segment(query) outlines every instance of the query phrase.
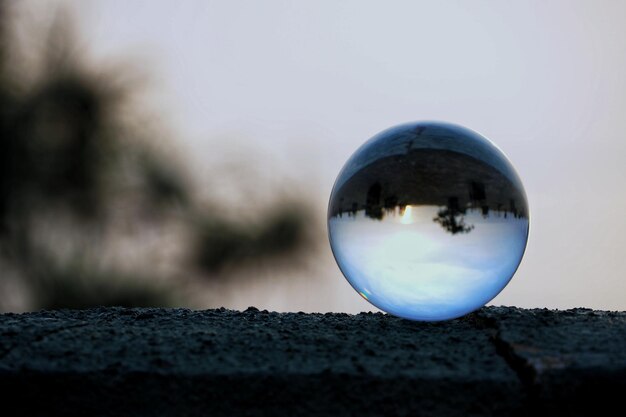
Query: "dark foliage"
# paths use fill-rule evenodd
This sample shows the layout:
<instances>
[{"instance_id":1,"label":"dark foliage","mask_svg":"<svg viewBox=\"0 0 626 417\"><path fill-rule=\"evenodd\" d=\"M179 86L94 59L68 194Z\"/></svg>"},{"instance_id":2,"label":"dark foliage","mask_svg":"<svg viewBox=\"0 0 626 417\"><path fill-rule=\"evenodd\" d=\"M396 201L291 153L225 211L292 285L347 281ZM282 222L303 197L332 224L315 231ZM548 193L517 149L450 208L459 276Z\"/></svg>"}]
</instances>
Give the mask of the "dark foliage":
<instances>
[{"instance_id":1,"label":"dark foliage","mask_svg":"<svg viewBox=\"0 0 626 417\"><path fill-rule=\"evenodd\" d=\"M250 260L288 256L304 244L306 224L301 210L278 202L274 213L254 224L226 221L216 214L202 215L201 227L196 227L199 209L185 172L168 156L144 139L154 136L119 122L129 109L128 100L135 92L135 85L114 83L117 74L104 74L89 68L74 52L75 35L71 31L72 22L66 19L53 25L48 37L43 68L34 81L19 78L25 69L15 67L17 61L9 57L8 49L20 51L20 45L13 45L5 24L10 18L10 3L0 0L0 267L10 266L29 287L35 308L81 308L103 305L141 306L166 306L172 303L172 289L152 283L150 279L150 259L144 260L145 268L131 272L112 261L106 263L96 262L103 237L111 235L111 217L126 215L125 224L141 223L144 228L156 227L175 213L176 221L191 229L199 264L212 273L226 265L237 266ZM73 244L79 247L61 260L55 250L38 240L42 221L51 222L50 213L65 221L54 237L63 244L77 234L87 238Z\"/></svg>"}]
</instances>

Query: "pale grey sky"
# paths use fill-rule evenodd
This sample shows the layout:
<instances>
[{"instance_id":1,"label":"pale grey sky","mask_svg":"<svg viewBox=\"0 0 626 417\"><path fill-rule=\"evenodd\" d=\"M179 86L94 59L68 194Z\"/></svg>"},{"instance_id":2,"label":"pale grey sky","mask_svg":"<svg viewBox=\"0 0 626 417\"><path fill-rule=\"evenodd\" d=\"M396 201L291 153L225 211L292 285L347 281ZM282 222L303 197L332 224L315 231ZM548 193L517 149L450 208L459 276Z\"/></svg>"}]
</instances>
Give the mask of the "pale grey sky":
<instances>
[{"instance_id":1,"label":"pale grey sky","mask_svg":"<svg viewBox=\"0 0 626 417\"><path fill-rule=\"evenodd\" d=\"M152 95L166 122L178 133L201 178L212 161L228 158L254 164L261 180L274 184L284 177L307 184L318 196L321 219L336 175L349 156L364 140L393 125L416 120L441 120L460 124L485 134L507 154L525 184L531 207L531 235L526 255L515 278L493 303L534 307L587 307L626 310L626 199L624 189L626 174L626 2L622 1L288 1L65 1L75 13L86 46L94 60L127 57L153 76L160 91ZM322 256L324 284L309 283L292 291L310 293L303 299L280 292L266 298L257 287L233 301L234 306L253 304L281 309L329 310L354 311L367 308L343 281L327 250ZM314 291L339 294L328 298ZM31 8L42 8L41 3L30 1Z\"/></svg>"}]
</instances>

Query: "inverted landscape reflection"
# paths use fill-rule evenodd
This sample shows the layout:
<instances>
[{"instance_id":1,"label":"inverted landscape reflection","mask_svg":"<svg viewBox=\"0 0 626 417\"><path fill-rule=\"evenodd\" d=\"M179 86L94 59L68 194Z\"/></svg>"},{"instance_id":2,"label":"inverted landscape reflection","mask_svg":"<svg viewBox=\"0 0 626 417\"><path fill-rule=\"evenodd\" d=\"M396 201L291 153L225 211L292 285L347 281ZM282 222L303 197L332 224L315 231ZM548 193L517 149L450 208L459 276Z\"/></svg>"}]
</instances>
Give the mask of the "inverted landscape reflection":
<instances>
[{"instance_id":1,"label":"inverted landscape reflection","mask_svg":"<svg viewBox=\"0 0 626 417\"><path fill-rule=\"evenodd\" d=\"M331 195L328 224L331 247L341 270L355 290L375 306L394 315L416 320L445 320L461 316L486 304L504 288L515 272L522 258L527 241L529 225L527 200L521 183L513 168L500 151L488 141L474 132L457 126L439 123L416 123L391 129L376 136L357 151L340 174Z\"/></svg>"}]
</instances>

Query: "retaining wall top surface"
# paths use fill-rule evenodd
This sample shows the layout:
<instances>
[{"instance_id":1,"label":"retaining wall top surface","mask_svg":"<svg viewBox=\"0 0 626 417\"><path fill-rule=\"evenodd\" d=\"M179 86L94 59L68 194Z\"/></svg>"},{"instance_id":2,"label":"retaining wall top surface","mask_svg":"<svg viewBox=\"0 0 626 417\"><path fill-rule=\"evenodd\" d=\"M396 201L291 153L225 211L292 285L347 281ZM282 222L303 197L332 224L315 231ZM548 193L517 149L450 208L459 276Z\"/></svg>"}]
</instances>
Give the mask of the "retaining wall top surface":
<instances>
[{"instance_id":1,"label":"retaining wall top surface","mask_svg":"<svg viewBox=\"0 0 626 417\"><path fill-rule=\"evenodd\" d=\"M0 392L4 403L26 415L79 415L263 415L379 415L383 412L396 415L459 415L522 415L529 412L573 415L608 406L618 400L626 385L626 313L583 310L555 311L489 307L454 321L434 323L413 322L380 313L336 314L273 313L252 308L242 312L226 310L144 309L105 308L80 311L59 311L0 315Z\"/></svg>"}]
</instances>

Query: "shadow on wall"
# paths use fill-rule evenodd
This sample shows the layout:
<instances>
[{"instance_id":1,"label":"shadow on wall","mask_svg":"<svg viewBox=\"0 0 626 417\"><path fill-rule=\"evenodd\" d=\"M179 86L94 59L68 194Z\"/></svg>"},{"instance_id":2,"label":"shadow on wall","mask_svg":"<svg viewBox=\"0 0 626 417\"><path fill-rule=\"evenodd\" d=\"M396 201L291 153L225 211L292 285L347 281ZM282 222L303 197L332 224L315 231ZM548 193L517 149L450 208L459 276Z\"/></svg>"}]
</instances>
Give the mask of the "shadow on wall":
<instances>
[{"instance_id":1,"label":"shadow on wall","mask_svg":"<svg viewBox=\"0 0 626 417\"><path fill-rule=\"evenodd\" d=\"M45 35L45 61L38 72L36 68L16 68L14 56L24 52L11 35L11 3L0 0L0 270L0 283L13 278L28 292L29 308L83 308L101 305L141 306L163 306L186 303L179 279L163 279L182 275L189 270L198 270L200 276L209 277L226 266L237 267L262 259L288 258L308 245L308 226L305 205L298 199L293 202L276 201L261 220L252 224L234 221L220 214L218 201L208 207L200 203L189 176L170 154L157 147L163 140L162 133L130 125L124 118L132 108L134 85L116 81L119 74L100 72L92 69L77 56L71 18L59 17ZM165 246L185 248L188 253L158 252ZM19 78L21 74L36 72L34 81ZM160 270L152 267L159 262L165 264Z\"/></svg>"}]
</instances>

